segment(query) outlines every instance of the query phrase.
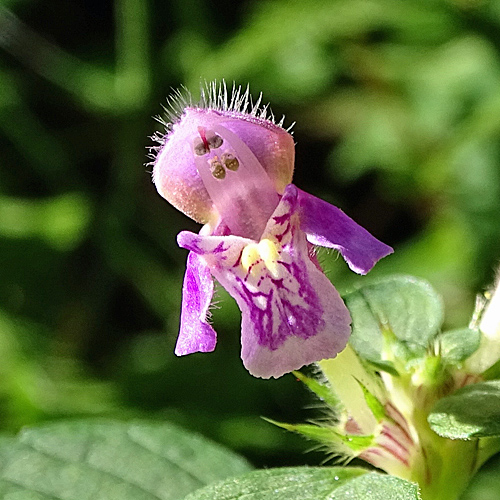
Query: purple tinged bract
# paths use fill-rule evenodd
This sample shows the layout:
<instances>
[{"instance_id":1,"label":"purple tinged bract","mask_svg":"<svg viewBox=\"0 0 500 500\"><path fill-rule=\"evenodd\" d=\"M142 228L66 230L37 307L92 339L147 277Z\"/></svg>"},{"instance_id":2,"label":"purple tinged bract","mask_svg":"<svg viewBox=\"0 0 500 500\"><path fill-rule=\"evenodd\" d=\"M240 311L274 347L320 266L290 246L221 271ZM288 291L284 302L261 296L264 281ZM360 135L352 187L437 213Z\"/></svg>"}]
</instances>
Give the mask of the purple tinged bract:
<instances>
[{"instance_id":1,"label":"purple tinged bract","mask_svg":"<svg viewBox=\"0 0 500 500\"><path fill-rule=\"evenodd\" d=\"M181 211L204 225L199 234L183 231L178 236L178 245L189 250L183 292L180 331L175 351L177 355L212 351L216 344L216 332L207 320L214 290L213 277L235 298L242 313L242 358L245 366L255 377L277 377L310 363L335 356L346 346L350 333L350 315L338 293L320 269L313 251L313 244L337 249L354 272L366 274L379 259L391 253L392 249L375 238L336 207L300 190L291 183L294 166L294 143L290 134L259 108L260 99L253 107L248 93L235 88L230 97L224 85L210 84L202 94L202 103L195 106L183 101L181 114L160 139L161 145L154 161L153 180L160 194Z\"/></svg>"}]
</instances>

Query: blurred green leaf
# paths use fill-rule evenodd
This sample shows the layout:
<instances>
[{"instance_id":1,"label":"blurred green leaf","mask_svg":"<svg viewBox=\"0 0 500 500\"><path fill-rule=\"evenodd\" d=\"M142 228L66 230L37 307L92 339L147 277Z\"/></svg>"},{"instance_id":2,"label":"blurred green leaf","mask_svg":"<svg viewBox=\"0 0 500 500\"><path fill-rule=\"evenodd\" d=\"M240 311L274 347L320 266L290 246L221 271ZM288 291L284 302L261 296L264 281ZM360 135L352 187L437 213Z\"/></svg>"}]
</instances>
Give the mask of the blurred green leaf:
<instances>
[{"instance_id":1,"label":"blurred green leaf","mask_svg":"<svg viewBox=\"0 0 500 500\"><path fill-rule=\"evenodd\" d=\"M46 339L41 336L44 332L40 325L23 321L9 315L0 310L0 357L3 361L0 367L0 412L4 428L15 429L43 418L76 415L101 415L120 411L116 388L109 382L90 377L80 362L67 356L51 354Z\"/></svg>"},{"instance_id":2,"label":"blurred green leaf","mask_svg":"<svg viewBox=\"0 0 500 500\"><path fill-rule=\"evenodd\" d=\"M333 42L345 46L376 30L394 30L399 37L412 41L423 39L442 40L453 31L454 25L449 13L440 3L428 2L424 4L386 0L374 2L363 0L339 0L335 1L315 0L305 3L298 0L288 1L256 2L247 24L218 50L205 51L202 57L187 59L183 63L193 87L198 85L200 75L208 79L224 77L229 80L253 79L269 89L281 99L290 102L320 93L343 67L344 61L339 61L339 51L329 50Z\"/></svg>"},{"instance_id":3,"label":"blurred green leaf","mask_svg":"<svg viewBox=\"0 0 500 500\"><path fill-rule=\"evenodd\" d=\"M68 250L75 247L82 239L89 225L91 214L91 207L89 202L84 196L75 193L63 195L49 200L27 200L4 197L0 197L0 235L10 238L27 238L38 237L43 239L51 246L60 250Z\"/></svg>"},{"instance_id":4,"label":"blurred green leaf","mask_svg":"<svg viewBox=\"0 0 500 500\"><path fill-rule=\"evenodd\" d=\"M388 498L396 500L419 500L418 486L404 480L391 476L370 473L366 470L352 467L346 468L304 468L291 468L260 470L204 488L187 496L185 500L236 500L240 499L255 500L338 500L348 498L352 500L387 500Z\"/></svg>"},{"instance_id":5,"label":"blurred green leaf","mask_svg":"<svg viewBox=\"0 0 500 500\"><path fill-rule=\"evenodd\" d=\"M428 417L428 421L432 429L440 436L452 439L462 439L467 440L472 438L500 436L500 381L488 381L467 386L460 389L451 395L439 400L433 408Z\"/></svg>"},{"instance_id":6,"label":"blurred green leaf","mask_svg":"<svg viewBox=\"0 0 500 500\"><path fill-rule=\"evenodd\" d=\"M136 421L129 423L106 421L76 421L72 422L61 422L24 430L16 439L0 441L0 492L3 498L32 499L57 497L69 500L101 499L106 500L113 498L141 500L178 500L191 491L217 480L249 471L251 467L244 459L201 437L189 433L171 424Z\"/></svg>"},{"instance_id":7,"label":"blurred green leaf","mask_svg":"<svg viewBox=\"0 0 500 500\"><path fill-rule=\"evenodd\" d=\"M478 471L461 497L460 500L497 500L500 489L500 455L497 455Z\"/></svg>"},{"instance_id":8,"label":"blurred green leaf","mask_svg":"<svg viewBox=\"0 0 500 500\"><path fill-rule=\"evenodd\" d=\"M485 380L489 380L500 379L500 359L484 372L480 376Z\"/></svg>"}]
</instances>

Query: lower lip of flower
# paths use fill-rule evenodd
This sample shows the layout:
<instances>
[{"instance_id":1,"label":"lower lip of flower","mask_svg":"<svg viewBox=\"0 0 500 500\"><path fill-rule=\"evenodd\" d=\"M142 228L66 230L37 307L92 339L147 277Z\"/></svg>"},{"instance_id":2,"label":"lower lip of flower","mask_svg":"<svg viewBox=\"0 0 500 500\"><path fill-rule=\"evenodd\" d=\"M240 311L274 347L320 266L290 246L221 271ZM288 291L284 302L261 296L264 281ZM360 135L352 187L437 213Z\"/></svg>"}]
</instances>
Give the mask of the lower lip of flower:
<instances>
[{"instance_id":1,"label":"lower lip of flower","mask_svg":"<svg viewBox=\"0 0 500 500\"><path fill-rule=\"evenodd\" d=\"M274 242L267 238L266 238L257 243L250 243L243 249L240 261L243 268L248 272L254 275L260 274L259 273L258 265L264 265L272 276L275 278L279 278L279 267L278 263L279 255L279 251L278 247Z\"/></svg>"}]
</instances>

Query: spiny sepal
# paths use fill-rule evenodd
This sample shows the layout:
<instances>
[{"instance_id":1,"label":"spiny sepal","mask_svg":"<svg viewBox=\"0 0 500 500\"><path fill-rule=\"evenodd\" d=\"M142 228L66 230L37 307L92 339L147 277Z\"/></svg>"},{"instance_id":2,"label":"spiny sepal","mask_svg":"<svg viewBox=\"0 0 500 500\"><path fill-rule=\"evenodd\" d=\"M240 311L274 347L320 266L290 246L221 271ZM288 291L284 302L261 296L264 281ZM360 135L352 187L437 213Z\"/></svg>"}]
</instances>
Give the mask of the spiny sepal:
<instances>
[{"instance_id":1,"label":"spiny sepal","mask_svg":"<svg viewBox=\"0 0 500 500\"><path fill-rule=\"evenodd\" d=\"M374 443L375 439L373 435L362 435L346 434L336 427L311 424L290 424L279 422L265 418L266 421L286 430L297 433L308 439L316 441L327 448L332 453L346 457L354 458L371 447Z\"/></svg>"},{"instance_id":2,"label":"spiny sepal","mask_svg":"<svg viewBox=\"0 0 500 500\"><path fill-rule=\"evenodd\" d=\"M337 414L344 410L342 403L329 385L318 380L316 378L310 377L298 371L293 371L293 375L303 383L322 401L332 410Z\"/></svg>"}]
</instances>

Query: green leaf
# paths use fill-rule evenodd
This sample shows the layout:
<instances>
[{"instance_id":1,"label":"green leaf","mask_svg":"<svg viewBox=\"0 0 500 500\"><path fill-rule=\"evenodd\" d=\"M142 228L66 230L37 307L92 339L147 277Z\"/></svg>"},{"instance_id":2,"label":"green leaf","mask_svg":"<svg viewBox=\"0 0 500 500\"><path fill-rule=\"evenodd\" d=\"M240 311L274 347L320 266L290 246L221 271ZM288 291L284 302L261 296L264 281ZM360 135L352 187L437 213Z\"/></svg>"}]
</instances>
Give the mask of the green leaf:
<instances>
[{"instance_id":1,"label":"green leaf","mask_svg":"<svg viewBox=\"0 0 500 500\"><path fill-rule=\"evenodd\" d=\"M474 438L500 436L500 381L488 381L467 386L460 389L451 395L438 401L429 415L428 420L431 427L438 435L452 439L469 439Z\"/></svg>"},{"instance_id":2,"label":"green leaf","mask_svg":"<svg viewBox=\"0 0 500 500\"><path fill-rule=\"evenodd\" d=\"M478 349L480 341L481 335L479 331L474 329L465 328L456 330L448 331L438 336L437 341L439 344L439 351L443 359L450 364L457 364L463 361L469 357Z\"/></svg>"},{"instance_id":3,"label":"green leaf","mask_svg":"<svg viewBox=\"0 0 500 500\"><path fill-rule=\"evenodd\" d=\"M368 499L373 500L420 500L418 485L393 476L371 473L350 481L335 490L332 495L328 497L328 500L364 500Z\"/></svg>"},{"instance_id":4,"label":"green leaf","mask_svg":"<svg viewBox=\"0 0 500 500\"><path fill-rule=\"evenodd\" d=\"M40 237L53 247L60 250L70 250L76 246L84 236L90 222L91 214L91 205L88 199L78 193L71 193L41 201L34 201L26 199L0 196L0 235L9 238L19 238Z\"/></svg>"},{"instance_id":5,"label":"green leaf","mask_svg":"<svg viewBox=\"0 0 500 500\"><path fill-rule=\"evenodd\" d=\"M343 297L351 313L353 329L350 342L359 355L368 360L377 363L393 358L410 358L424 354L432 338L436 335L443 320L443 309L441 299L427 282L408 276L396 276L377 281Z\"/></svg>"},{"instance_id":6,"label":"green leaf","mask_svg":"<svg viewBox=\"0 0 500 500\"><path fill-rule=\"evenodd\" d=\"M500 359L484 372L481 375L484 380L500 379Z\"/></svg>"},{"instance_id":7,"label":"green leaf","mask_svg":"<svg viewBox=\"0 0 500 500\"><path fill-rule=\"evenodd\" d=\"M464 492L461 496L459 500L498 500L498 493L500 490L500 455L497 455L478 471L474 476Z\"/></svg>"},{"instance_id":8,"label":"green leaf","mask_svg":"<svg viewBox=\"0 0 500 500\"><path fill-rule=\"evenodd\" d=\"M395 477L373 473L360 468L298 467L294 468L271 469L255 471L240 477L228 480L206 487L187 496L185 500L318 500L348 499L352 500L388 500L418 500L418 489L416 485Z\"/></svg>"},{"instance_id":9,"label":"green leaf","mask_svg":"<svg viewBox=\"0 0 500 500\"><path fill-rule=\"evenodd\" d=\"M194 435L170 424L142 421L126 422L98 421L76 421L55 423L25 430L16 438L0 440L0 498L50 500L58 499L71 500L177 500L189 493L212 482L249 471L251 468L245 460L200 436Z\"/></svg>"}]
</instances>

